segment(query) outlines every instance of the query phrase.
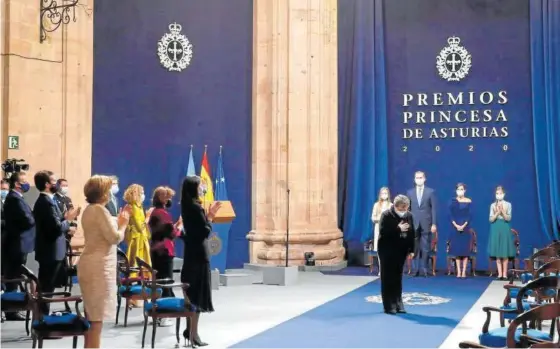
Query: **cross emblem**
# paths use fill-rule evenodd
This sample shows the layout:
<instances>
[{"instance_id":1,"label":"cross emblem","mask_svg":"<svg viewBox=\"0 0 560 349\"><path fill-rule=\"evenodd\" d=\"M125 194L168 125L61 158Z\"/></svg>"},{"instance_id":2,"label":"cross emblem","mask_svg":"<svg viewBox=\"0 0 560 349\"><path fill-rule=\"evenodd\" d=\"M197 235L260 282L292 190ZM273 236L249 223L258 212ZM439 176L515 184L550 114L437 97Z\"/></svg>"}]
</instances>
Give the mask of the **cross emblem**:
<instances>
[{"instance_id":1,"label":"cross emblem","mask_svg":"<svg viewBox=\"0 0 560 349\"><path fill-rule=\"evenodd\" d=\"M451 65L452 71L452 72L456 72L457 70L456 66L462 63L462 61L460 60L456 60L457 53L456 55L454 52L451 56L451 59L446 61L446 63Z\"/></svg>"},{"instance_id":2,"label":"cross emblem","mask_svg":"<svg viewBox=\"0 0 560 349\"><path fill-rule=\"evenodd\" d=\"M173 60L176 61L177 61L177 55L183 52L183 50L182 49L177 47L177 41L173 41L173 48L168 48L168 52L172 54L173 54Z\"/></svg>"}]
</instances>

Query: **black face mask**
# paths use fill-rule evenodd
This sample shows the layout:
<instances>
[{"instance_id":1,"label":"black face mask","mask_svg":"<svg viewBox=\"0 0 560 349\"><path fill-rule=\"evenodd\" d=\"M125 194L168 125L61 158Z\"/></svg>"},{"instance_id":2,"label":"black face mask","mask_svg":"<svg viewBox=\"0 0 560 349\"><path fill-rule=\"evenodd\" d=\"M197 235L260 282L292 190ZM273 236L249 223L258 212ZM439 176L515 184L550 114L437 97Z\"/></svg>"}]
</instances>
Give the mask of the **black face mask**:
<instances>
[{"instance_id":1,"label":"black face mask","mask_svg":"<svg viewBox=\"0 0 560 349\"><path fill-rule=\"evenodd\" d=\"M168 200L165 205L165 206L167 209L171 207L172 205L172 201L170 200Z\"/></svg>"},{"instance_id":2,"label":"black face mask","mask_svg":"<svg viewBox=\"0 0 560 349\"><path fill-rule=\"evenodd\" d=\"M53 194L57 193L58 189L58 186L56 184L52 185L51 183L50 192Z\"/></svg>"}]
</instances>

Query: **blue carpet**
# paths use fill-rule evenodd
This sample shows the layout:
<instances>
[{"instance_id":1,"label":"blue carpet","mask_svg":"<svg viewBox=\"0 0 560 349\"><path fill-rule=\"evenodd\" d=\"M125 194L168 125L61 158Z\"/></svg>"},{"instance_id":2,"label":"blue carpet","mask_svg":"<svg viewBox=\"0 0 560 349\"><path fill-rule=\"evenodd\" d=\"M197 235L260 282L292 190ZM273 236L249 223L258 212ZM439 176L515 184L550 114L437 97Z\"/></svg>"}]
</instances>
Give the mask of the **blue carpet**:
<instances>
[{"instance_id":1,"label":"blue carpet","mask_svg":"<svg viewBox=\"0 0 560 349\"><path fill-rule=\"evenodd\" d=\"M432 305L405 305L409 313L395 316L384 314L382 304L366 302L366 297L380 294L380 283L374 281L344 295L246 340L236 344L231 348L361 348L365 347L376 348L418 348L439 347L489 285L492 279L484 277L471 278L462 280L446 276L440 276L429 278L404 278L404 292L420 292L447 299L447 303Z\"/></svg>"}]
</instances>

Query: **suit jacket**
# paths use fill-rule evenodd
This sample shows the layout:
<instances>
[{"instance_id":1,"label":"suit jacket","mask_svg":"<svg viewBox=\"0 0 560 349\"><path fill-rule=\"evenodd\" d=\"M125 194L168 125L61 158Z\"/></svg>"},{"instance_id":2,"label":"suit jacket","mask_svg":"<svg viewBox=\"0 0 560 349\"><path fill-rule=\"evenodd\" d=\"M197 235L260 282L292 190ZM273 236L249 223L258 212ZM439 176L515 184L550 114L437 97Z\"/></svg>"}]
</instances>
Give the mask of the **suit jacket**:
<instances>
[{"instance_id":1,"label":"suit jacket","mask_svg":"<svg viewBox=\"0 0 560 349\"><path fill-rule=\"evenodd\" d=\"M423 232L428 233L430 232L431 226L437 224L436 201L434 189L425 186L424 187L420 204L419 204L417 196L417 189L415 188L411 189L406 193L411 202L410 209L414 217L416 231L420 226Z\"/></svg>"},{"instance_id":2,"label":"suit jacket","mask_svg":"<svg viewBox=\"0 0 560 349\"><path fill-rule=\"evenodd\" d=\"M118 205L118 200L115 196L111 195L109 202L107 203L105 207L113 217L117 217L118 215L119 208Z\"/></svg>"},{"instance_id":3,"label":"suit jacket","mask_svg":"<svg viewBox=\"0 0 560 349\"><path fill-rule=\"evenodd\" d=\"M184 241L184 262L204 263L209 261L209 254L206 242L212 230L212 226L208 220L205 212L202 206L197 203L191 203L181 207L181 214L183 219L184 233L181 237Z\"/></svg>"},{"instance_id":4,"label":"suit jacket","mask_svg":"<svg viewBox=\"0 0 560 349\"><path fill-rule=\"evenodd\" d=\"M61 213L65 213L68 210L73 208L73 204L71 199L68 197L64 195L57 193L53 196L53 199L57 205Z\"/></svg>"},{"instance_id":5,"label":"suit jacket","mask_svg":"<svg viewBox=\"0 0 560 349\"><path fill-rule=\"evenodd\" d=\"M65 220L56 203L48 195L41 193L34 206L33 213L35 218L37 234L35 248L35 259L40 263L50 263L56 261L61 261L65 258L67 250L66 239L66 235L70 227L70 222Z\"/></svg>"},{"instance_id":6,"label":"suit jacket","mask_svg":"<svg viewBox=\"0 0 560 349\"><path fill-rule=\"evenodd\" d=\"M35 220L31 209L20 194L14 191L10 191L7 196L3 208L3 217L5 220L5 234L4 238L3 253L12 254L30 253L34 251L36 234L35 224Z\"/></svg>"},{"instance_id":7,"label":"suit jacket","mask_svg":"<svg viewBox=\"0 0 560 349\"><path fill-rule=\"evenodd\" d=\"M418 240L416 239L414 225L414 219L412 214L408 213L402 218L396 213L394 207L392 207L382 213L379 224L380 228L379 234L378 247L381 252L386 252L391 253L396 249L408 254L414 252ZM406 236L401 238L401 231L398 225L403 221L409 224L409 229L405 232Z\"/></svg>"}]
</instances>

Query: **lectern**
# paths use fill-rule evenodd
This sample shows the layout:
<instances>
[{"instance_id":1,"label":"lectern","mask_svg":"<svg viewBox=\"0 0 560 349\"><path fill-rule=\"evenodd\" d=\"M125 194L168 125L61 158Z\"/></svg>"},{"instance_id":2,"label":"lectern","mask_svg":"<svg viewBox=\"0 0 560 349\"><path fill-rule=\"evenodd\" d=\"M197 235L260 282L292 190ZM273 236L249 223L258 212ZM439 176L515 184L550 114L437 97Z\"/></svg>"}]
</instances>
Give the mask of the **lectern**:
<instances>
[{"instance_id":1,"label":"lectern","mask_svg":"<svg viewBox=\"0 0 560 349\"><path fill-rule=\"evenodd\" d=\"M230 201L218 201L222 204L220 208L216 214L214 218L213 223L228 223L232 221L236 216L235 212L232 205ZM211 202L209 202L211 203L204 203L204 208L207 213L209 208L212 203Z\"/></svg>"}]
</instances>

